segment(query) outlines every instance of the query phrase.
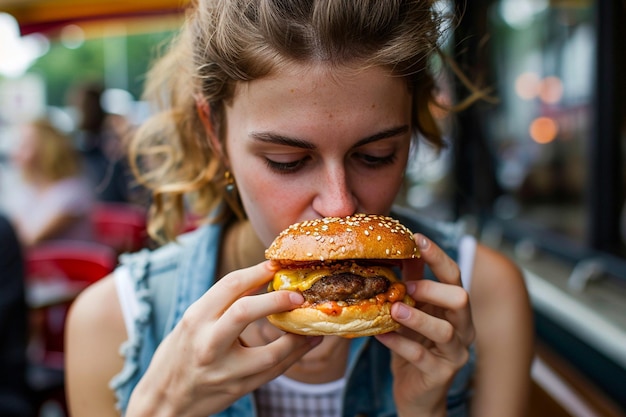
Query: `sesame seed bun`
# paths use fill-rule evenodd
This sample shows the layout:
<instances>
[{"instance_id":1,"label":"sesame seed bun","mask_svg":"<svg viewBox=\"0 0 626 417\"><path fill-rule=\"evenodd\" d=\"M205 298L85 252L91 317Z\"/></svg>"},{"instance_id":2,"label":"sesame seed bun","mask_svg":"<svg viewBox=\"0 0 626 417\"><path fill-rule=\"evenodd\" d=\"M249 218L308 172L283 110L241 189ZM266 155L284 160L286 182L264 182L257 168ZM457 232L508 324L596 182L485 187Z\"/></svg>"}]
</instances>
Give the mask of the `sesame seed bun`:
<instances>
[{"instance_id":1,"label":"sesame seed bun","mask_svg":"<svg viewBox=\"0 0 626 417\"><path fill-rule=\"evenodd\" d=\"M312 220L294 224L281 232L264 254L266 258L285 264L295 261L366 259L405 259L418 257L418 249L414 241L412 232L397 220L386 216L358 214L342 218L332 217Z\"/></svg>"},{"instance_id":2,"label":"sesame seed bun","mask_svg":"<svg viewBox=\"0 0 626 417\"><path fill-rule=\"evenodd\" d=\"M390 310L392 303L384 303L379 305L375 304L364 305L358 308L343 307L337 315L330 315L318 308L308 307L295 309L291 311L268 316L268 320L277 327L287 332L305 335L334 335L349 338L368 336L385 333L398 329L400 325L392 319ZM410 305L414 305L414 301L410 298L404 301Z\"/></svg>"},{"instance_id":3,"label":"sesame seed bun","mask_svg":"<svg viewBox=\"0 0 626 417\"><path fill-rule=\"evenodd\" d=\"M415 302L407 295L405 285L398 280L390 265L397 264L399 260L420 257L411 231L392 217L358 214L342 218L331 217L307 221L292 225L280 233L265 252L266 258L275 261L283 267L270 284L269 290L289 290L302 292L306 301L302 306L293 310L268 316L270 322L285 331L304 335L337 335L345 337L369 336L396 330L400 325L392 319L390 311L394 301L402 301L412 306ZM386 282L383 290L375 294L369 292L362 298L358 295L361 287L368 287L366 280L376 280L380 283L381 278ZM328 285L322 290L326 299L319 299L319 293L310 299L309 291L317 291L316 285ZM341 287L347 279L350 293L346 296L339 288L336 298L332 292L337 285ZM326 283L333 278L340 277L337 281Z\"/></svg>"}]
</instances>

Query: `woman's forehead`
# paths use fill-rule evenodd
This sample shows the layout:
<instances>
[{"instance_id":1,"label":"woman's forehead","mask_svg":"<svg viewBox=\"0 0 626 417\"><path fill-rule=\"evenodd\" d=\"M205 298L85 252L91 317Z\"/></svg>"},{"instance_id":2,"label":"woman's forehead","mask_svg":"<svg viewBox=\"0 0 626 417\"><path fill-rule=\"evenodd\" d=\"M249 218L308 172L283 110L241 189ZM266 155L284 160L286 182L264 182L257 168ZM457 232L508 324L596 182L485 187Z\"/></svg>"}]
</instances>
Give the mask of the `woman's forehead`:
<instances>
[{"instance_id":1,"label":"woman's forehead","mask_svg":"<svg viewBox=\"0 0 626 417\"><path fill-rule=\"evenodd\" d=\"M309 94L315 94L333 96L341 89L350 88L365 89L374 84L387 83L391 82L395 84L407 85L406 79L393 75L391 71L383 67L368 67L344 66L338 67L323 63L313 64L293 64L282 66L266 76L251 81L237 82L233 91L233 96L227 105L243 98L250 98L256 94L267 95L290 93L303 97Z\"/></svg>"}]
</instances>

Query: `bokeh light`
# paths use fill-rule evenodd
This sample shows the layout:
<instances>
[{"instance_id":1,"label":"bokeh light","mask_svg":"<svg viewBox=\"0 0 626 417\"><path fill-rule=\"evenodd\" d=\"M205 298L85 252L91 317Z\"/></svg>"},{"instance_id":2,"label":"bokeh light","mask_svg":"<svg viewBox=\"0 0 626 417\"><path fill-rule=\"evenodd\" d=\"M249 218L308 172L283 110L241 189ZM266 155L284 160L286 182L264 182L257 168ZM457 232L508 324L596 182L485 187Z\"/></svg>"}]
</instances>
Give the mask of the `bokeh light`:
<instances>
[{"instance_id":1,"label":"bokeh light","mask_svg":"<svg viewBox=\"0 0 626 417\"><path fill-rule=\"evenodd\" d=\"M546 144L552 142L556 137L558 133L559 127L556 121L551 118L547 117L538 117L530 124L529 131L530 137L536 142L540 144Z\"/></svg>"}]
</instances>

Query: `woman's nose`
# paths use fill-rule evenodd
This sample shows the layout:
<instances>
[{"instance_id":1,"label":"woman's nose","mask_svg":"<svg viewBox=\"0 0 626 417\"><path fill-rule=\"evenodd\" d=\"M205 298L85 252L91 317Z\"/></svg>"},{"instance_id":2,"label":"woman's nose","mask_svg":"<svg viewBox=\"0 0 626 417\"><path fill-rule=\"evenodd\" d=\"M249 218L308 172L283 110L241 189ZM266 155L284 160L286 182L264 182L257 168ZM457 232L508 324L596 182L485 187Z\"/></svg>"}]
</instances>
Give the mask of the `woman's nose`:
<instances>
[{"instance_id":1,"label":"woman's nose","mask_svg":"<svg viewBox=\"0 0 626 417\"><path fill-rule=\"evenodd\" d=\"M327 173L318 186L317 194L313 201L313 208L320 217L343 217L351 215L356 212L358 204L357 200L350 186L347 176L343 170L334 170Z\"/></svg>"}]
</instances>

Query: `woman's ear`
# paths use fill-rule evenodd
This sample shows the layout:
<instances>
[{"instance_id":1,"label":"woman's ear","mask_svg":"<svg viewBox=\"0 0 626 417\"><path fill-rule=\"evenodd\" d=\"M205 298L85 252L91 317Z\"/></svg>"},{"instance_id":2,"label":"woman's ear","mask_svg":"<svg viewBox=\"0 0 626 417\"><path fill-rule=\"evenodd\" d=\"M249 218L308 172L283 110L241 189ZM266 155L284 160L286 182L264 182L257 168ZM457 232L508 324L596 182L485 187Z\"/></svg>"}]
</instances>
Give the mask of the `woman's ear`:
<instances>
[{"instance_id":1,"label":"woman's ear","mask_svg":"<svg viewBox=\"0 0 626 417\"><path fill-rule=\"evenodd\" d=\"M216 153L223 161L227 160L222 144L219 139L214 127L211 117L211 111L210 107L204 98L199 94L195 95L196 110L205 130L206 135Z\"/></svg>"}]
</instances>

